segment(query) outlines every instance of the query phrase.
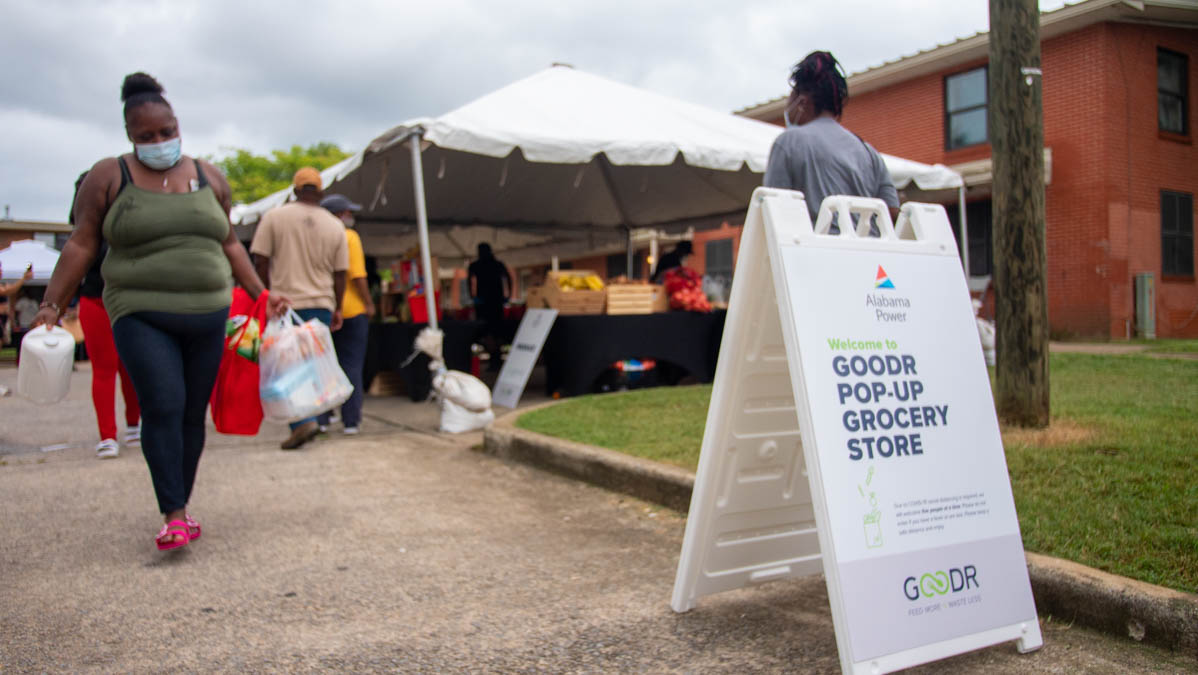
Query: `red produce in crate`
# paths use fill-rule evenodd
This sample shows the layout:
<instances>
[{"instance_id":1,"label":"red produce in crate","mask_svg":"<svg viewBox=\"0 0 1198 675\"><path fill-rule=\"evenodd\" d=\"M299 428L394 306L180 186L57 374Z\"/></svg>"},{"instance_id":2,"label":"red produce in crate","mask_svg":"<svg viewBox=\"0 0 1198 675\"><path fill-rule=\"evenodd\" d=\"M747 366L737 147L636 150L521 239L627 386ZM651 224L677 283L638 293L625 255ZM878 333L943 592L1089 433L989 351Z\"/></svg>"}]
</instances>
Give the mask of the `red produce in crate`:
<instances>
[{"instance_id":1,"label":"red produce in crate","mask_svg":"<svg viewBox=\"0 0 1198 675\"><path fill-rule=\"evenodd\" d=\"M664 286L669 297L671 308L705 313L711 311L711 307L702 290L700 277L695 271L685 267L677 267L666 272L664 279Z\"/></svg>"}]
</instances>

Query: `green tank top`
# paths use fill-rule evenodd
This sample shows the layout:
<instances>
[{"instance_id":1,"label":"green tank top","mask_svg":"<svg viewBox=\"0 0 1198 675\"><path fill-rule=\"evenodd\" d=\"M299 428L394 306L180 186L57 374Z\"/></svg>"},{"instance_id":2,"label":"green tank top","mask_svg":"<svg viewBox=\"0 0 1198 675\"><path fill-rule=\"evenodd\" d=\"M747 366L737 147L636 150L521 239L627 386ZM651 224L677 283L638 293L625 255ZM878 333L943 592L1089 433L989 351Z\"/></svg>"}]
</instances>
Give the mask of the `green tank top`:
<instances>
[{"instance_id":1,"label":"green tank top","mask_svg":"<svg viewBox=\"0 0 1198 675\"><path fill-rule=\"evenodd\" d=\"M144 311L196 314L213 312L229 306L231 301L231 268L222 247L230 228L228 218L198 165L199 189L189 193L156 193L133 185L124 158L120 158L123 185L102 223L102 233L110 248L101 268L105 283L103 302L113 324L128 314Z\"/></svg>"}]
</instances>

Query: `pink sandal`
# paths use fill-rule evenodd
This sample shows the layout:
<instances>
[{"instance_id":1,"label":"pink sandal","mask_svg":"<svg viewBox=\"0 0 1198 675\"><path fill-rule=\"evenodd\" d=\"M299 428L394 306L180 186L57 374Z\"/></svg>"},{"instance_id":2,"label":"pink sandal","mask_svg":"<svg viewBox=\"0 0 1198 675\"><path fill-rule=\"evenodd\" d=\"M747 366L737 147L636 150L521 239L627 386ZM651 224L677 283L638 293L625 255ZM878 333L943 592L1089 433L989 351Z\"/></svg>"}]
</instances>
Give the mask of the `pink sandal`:
<instances>
[{"instance_id":1,"label":"pink sandal","mask_svg":"<svg viewBox=\"0 0 1198 675\"><path fill-rule=\"evenodd\" d=\"M189 514L185 514L185 524L187 524L189 541L194 541L200 538L202 532L200 524Z\"/></svg>"},{"instance_id":2,"label":"pink sandal","mask_svg":"<svg viewBox=\"0 0 1198 675\"><path fill-rule=\"evenodd\" d=\"M181 520L173 520L165 524L155 539L157 547L160 551L170 550L186 546L190 540L188 524Z\"/></svg>"}]
</instances>

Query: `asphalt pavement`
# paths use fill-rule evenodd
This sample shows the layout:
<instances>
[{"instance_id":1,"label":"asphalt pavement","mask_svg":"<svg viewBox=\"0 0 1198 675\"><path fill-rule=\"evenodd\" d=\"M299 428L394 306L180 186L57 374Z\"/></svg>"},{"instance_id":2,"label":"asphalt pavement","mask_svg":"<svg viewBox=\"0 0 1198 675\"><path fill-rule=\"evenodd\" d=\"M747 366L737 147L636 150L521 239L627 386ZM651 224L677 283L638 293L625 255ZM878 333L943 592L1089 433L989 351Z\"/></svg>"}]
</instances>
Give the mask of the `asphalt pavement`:
<instances>
[{"instance_id":1,"label":"asphalt pavement","mask_svg":"<svg viewBox=\"0 0 1198 675\"><path fill-rule=\"evenodd\" d=\"M268 423L255 439L211 434L190 509L203 523L203 537L177 552L158 553L152 540L161 522L144 462L135 450L107 462L94 459L95 434L85 365L75 375L67 401L39 407L14 395L0 398L0 672L714 672L837 672L839 667L824 582L816 577L706 597L691 613L674 614L668 604L684 528L684 514L474 451L482 432L453 436L436 433L437 408L398 397L368 398L362 436L331 434L293 453L277 449L286 428ZM1045 648L1022 656L1004 644L923 667L916 672L1173 673L1198 669L1194 658L1044 619ZM0 367L0 385L15 387L16 370Z\"/></svg>"}]
</instances>

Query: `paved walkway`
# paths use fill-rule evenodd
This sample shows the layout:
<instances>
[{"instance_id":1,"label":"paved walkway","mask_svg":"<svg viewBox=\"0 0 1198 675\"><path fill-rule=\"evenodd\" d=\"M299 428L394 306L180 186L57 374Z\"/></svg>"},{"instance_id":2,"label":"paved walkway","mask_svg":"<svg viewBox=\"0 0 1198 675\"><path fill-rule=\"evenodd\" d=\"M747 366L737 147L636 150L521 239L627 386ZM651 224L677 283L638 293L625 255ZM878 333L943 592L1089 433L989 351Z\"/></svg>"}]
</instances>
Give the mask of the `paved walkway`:
<instances>
[{"instance_id":1,"label":"paved walkway","mask_svg":"<svg viewBox=\"0 0 1198 675\"><path fill-rule=\"evenodd\" d=\"M335 435L295 453L276 449L284 428L271 424L256 440L212 435L191 506L205 527L203 538L178 553L159 554L150 541L159 524L146 468L135 452L111 461L96 461L86 371L80 371L67 401L40 408L14 396L0 401L0 672L296 671L457 672L836 672L838 664L824 585L818 577L710 597L686 615L675 615L667 606L684 525L680 514L475 452L481 433L450 437L434 433L435 408L394 398L368 400L366 434L352 438ZM1198 665L1193 659L1044 620L1046 648L1022 657L1008 644L941 662L919 672L1108 672L1115 673L1183 672ZM0 368L0 384L15 385L15 370Z\"/></svg>"}]
</instances>

